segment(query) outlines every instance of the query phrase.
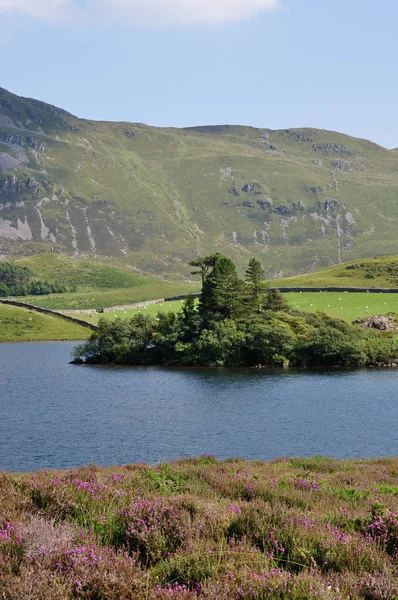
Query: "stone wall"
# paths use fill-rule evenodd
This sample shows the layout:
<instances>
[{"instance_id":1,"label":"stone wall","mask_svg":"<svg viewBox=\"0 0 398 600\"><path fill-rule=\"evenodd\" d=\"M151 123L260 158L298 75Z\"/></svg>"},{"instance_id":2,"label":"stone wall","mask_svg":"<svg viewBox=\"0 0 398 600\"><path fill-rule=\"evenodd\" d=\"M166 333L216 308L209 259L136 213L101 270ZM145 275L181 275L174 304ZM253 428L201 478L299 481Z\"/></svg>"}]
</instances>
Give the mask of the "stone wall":
<instances>
[{"instance_id":1,"label":"stone wall","mask_svg":"<svg viewBox=\"0 0 398 600\"><path fill-rule=\"evenodd\" d=\"M82 326L89 328L96 331L99 327L95 325L83 320L64 314L60 312L48 309L25 303L17 301L11 300L0 300L0 303L13 306L30 309L44 314L49 314L69 321Z\"/></svg>"}]
</instances>

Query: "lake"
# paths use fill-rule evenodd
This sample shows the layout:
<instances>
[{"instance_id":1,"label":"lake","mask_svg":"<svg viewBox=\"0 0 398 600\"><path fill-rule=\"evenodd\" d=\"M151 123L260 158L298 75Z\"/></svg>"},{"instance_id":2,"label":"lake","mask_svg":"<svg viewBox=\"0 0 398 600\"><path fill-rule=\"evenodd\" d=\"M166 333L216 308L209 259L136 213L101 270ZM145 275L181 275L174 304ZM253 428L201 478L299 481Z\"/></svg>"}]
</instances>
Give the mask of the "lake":
<instances>
[{"instance_id":1,"label":"lake","mask_svg":"<svg viewBox=\"0 0 398 600\"><path fill-rule=\"evenodd\" d=\"M59 342L0 344L0 470L27 471L48 468L65 468L94 462L99 465L160 461L204 454L215 454L218 458L237 457L266 460L284 456L308 456L320 454L338 458L394 456L398 454L398 370L380 369L349 371L297 371L230 369L182 369L76 366L68 364L73 343Z\"/></svg>"}]
</instances>

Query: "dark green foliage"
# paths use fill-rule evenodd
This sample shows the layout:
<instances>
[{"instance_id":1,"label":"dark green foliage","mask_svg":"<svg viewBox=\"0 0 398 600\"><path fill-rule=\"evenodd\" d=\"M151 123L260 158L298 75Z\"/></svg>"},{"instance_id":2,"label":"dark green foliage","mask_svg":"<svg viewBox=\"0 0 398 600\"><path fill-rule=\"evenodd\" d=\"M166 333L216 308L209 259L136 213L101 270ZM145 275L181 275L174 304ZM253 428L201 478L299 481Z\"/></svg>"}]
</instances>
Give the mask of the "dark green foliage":
<instances>
[{"instance_id":1,"label":"dark green foliage","mask_svg":"<svg viewBox=\"0 0 398 600\"><path fill-rule=\"evenodd\" d=\"M187 298L178 313L158 313L156 319L140 314L129 320L118 319L114 322L102 320L88 342L75 349L74 356L76 362L146 365L256 366L332 366L349 367L393 362L398 356L397 338L388 338L374 332L366 334L360 329L321 312L311 314L290 309L279 290L266 291L262 286L262 268L259 262L252 258L246 275L248 284L239 278L234 264L229 258L216 254L192 262L204 268L199 272L204 280L199 306L191 296Z\"/></svg>"},{"instance_id":2,"label":"dark green foliage","mask_svg":"<svg viewBox=\"0 0 398 600\"><path fill-rule=\"evenodd\" d=\"M67 291L66 287L58 284L57 282L51 283L44 281L34 279L34 274L26 267L22 267L8 262L0 263L0 297L15 296L38 295L43 295L55 293L62 293Z\"/></svg>"},{"instance_id":3,"label":"dark green foliage","mask_svg":"<svg viewBox=\"0 0 398 600\"><path fill-rule=\"evenodd\" d=\"M365 357L361 349L357 333L353 331L352 333L344 333L337 328L325 325L311 332L306 340L295 348L295 360L296 364L308 366L358 366L363 365L365 361Z\"/></svg>"},{"instance_id":4,"label":"dark green foliage","mask_svg":"<svg viewBox=\"0 0 398 600\"><path fill-rule=\"evenodd\" d=\"M31 282L33 277L33 273L26 267L22 267L8 262L0 263L0 282L9 287L20 286L26 285Z\"/></svg>"},{"instance_id":5,"label":"dark green foliage","mask_svg":"<svg viewBox=\"0 0 398 600\"><path fill-rule=\"evenodd\" d=\"M230 259L219 254L211 272L206 278L203 286L200 304L200 313L205 324L207 325L216 321L226 319L239 317L245 310L243 303L243 295L244 283L239 279L235 265Z\"/></svg>"},{"instance_id":6,"label":"dark green foliage","mask_svg":"<svg viewBox=\"0 0 398 600\"><path fill-rule=\"evenodd\" d=\"M286 301L283 296L278 289L270 290L265 303L266 308L274 311L283 310L287 305Z\"/></svg>"},{"instance_id":7,"label":"dark green foliage","mask_svg":"<svg viewBox=\"0 0 398 600\"><path fill-rule=\"evenodd\" d=\"M192 275L200 274L202 278L202 287L207 276L215 265L221 255L218 253L216 253L203 258L199 258L189 262L189 266L196 267L198 269L191 272Z\"/></svg>"}]
</instances>

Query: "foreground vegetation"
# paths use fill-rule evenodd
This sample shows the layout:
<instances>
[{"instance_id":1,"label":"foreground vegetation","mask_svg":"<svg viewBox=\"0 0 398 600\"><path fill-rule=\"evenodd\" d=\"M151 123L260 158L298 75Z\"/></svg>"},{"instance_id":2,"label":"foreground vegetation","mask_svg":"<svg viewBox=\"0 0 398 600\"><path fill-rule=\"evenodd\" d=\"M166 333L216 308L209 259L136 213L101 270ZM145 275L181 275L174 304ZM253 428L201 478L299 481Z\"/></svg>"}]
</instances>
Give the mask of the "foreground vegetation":
<instances>
[{"instance_id":1,"label":"foreground vegetation","mask_svg":"<svg viewBox=\"0 0 398 600\"><path fill-rule=\"evenodd\" d=\"M246 274L246 282L239 279L235 266L231 260L217 253L192 262L202 277L202 294L198 304L189 296L179 312L159 312L156 319L143 311L131 319L99 320L99 327L86 343L76 348L74 354L75 362L141 365L263 366L357 366L393 364L398 358L398 338L391 333L366 333L361 329L324 313L307 313L288 306L278 291L265 291L261 264L254 258L250 261Z\"/></svg>"},{"instance_id":2,"label":"foreground vegetation","mask_svg":"<svg viewBox=\"0 0 398 600\"><path fill-rule=\"evenodd\" d=\"M22 341L45 340L86 340L90 332L87 328L52 315L38 313L38 312L23 308L0 304L0 341Z\"/></svg>"},{"instance_id":3,"label":"foreground vegetation","mask_svg":"<svg viewBox=\"0 0 398 600\"><path fill-rule=\"evenodd\" d=\"M153 467L143 464L109 468L86 467L63 472L50 471L31 474L0 474L0 588L3 600L39 599L44 600L167 600L225 600L298 599L342 600L351 599L395 600L398 596L398 488L397 484L398 458L337 461L329 458L281 459L268 463L235 459L219 462L211 455Z\"/></svg>"}]
</instances>

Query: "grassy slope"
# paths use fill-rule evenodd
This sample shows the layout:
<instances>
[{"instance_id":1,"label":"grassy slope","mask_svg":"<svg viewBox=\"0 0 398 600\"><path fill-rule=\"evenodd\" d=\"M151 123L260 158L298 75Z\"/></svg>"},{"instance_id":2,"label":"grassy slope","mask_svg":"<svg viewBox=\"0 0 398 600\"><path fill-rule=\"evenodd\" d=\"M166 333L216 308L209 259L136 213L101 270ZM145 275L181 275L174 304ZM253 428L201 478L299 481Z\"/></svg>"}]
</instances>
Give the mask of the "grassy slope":
<instances>
[{"instance_id":1,"label":"grassy slope","mask_svg":"<svg viewBox=\"0 0 398 600\"><path fill-rule=\"evenodd\" d=\"M77 286L77 291L63 294L54 294L46 296L27 296L20 300L45 308L56 309L98 309L170 296L187 294L199 291L199 282L174 282L151 278L136 274L126 267L120 267L111 263L107 264L85 259L78 259L52 254L41 254L17 260L17 264L29 267L38 278L60 283L69 287Z\"/></svg>"},{"instance_id":2,"label":"grassy slope","mask_svg":"<svg viewBox=\"0 0 398 600\"><path fill-rule=\"evenodd\" d=\"M271 280L271 285L278 287L361 287L365 289L378 288L398 288L398 256L394 255L369 259L360 259L295 277Z\"/></svg>"},{"instance_id":3,"label":"grassy slope","mask_svg":"<svg viewBox=\"0 0 398 600\"><path fill-rule=\"evenodd\" d=\"M109 600L214 600L307 599L336 600L345 598L394 600L398 595L397 569L398 565L396 515L398 511L397 458L339 461L319 457L281 459L268 463L235 459L219 462L212 457L182 459L174 463L151 466L142 464L103 468L94 466L66 471L47 471L23 474L4 474L0 479L1 517L8 525L0 539L0 588L6 590L6 598L38 597L42 600L71 600L76 597L105 598ZM116 551L121 548L142 563L138 564L125 554Z\"/></svg>"},{"instance_id":4,"label":"grassy slope","mask_svg":"<svg viewBox=\"0 0 398 600\"><path fill-rule=\"evenodd\" d=\"M38 278L47 280L51 282L57 281L62 285L69 287L77 286L81 290L85 289L90 290L94 289L103 290L115 288L131 288L156 283L153 279L139 275L126 268L122 269L110 264L99 263L93 260L77 259L55 254L39 254L15 261L18 265L25 266L29 268Z\"/></svg>"},{"instance_id":5,"label":"grassy slope","mask_svg":"<svg viewBox=\"0 0 398 600\"><path fill-rule=\"evenodd\" d=\"M91 330L60 318L49 315L42 314L27 309L10 306L0 304L0 341L7 341L53 340L73 340L88 339Z\"/></svg>"},{"instance_id":6,"label":"grassy slope","mask_svg":"<svg viewBox=\"0 0 398 600\"><path fill-rule=\"evenodd\" d=\"M73 242L81 255L113 257L122 265L131 265L140 270L176 278L188 272L186 264L191 257L217 250L229 255L243 268L253 253L263 259L269 274L289 275L336 263L340 246L341 260L397 252L396 228L397 224L398 154L366 141L329 131L308 129L275 131L238 126L204 127L181 130L153 128L139 124L94 122L76 119L8 94L0 110L16 123L17 119L24 123L29 111L28 132L0 126L0 135L20 135L29 164L19 170L20 190L17 194L3 193L0 202L12 205L2 211L2 217L15 224L28 220L34 239L23 242L2 239L2 252L33 254L55 246L58 252L74 253ZM43 239L36 203L45 197L40 209L44 223L56 240ZM255 181L262 186L258 196L241 190L246 184ZM46 149L33 152L26 137L45 142ZM25 185L31 174L39 183L34 195ZM0 137L0 150L13 153ZM339 203L335 207L325 208L326 200ZM235 186L239 197L228 193ZM89 239L87 221L95 244ZM45 133L37 134L39 122ZM17 207L17 201L26 205Z\"/></svg>"}]
</instances>

